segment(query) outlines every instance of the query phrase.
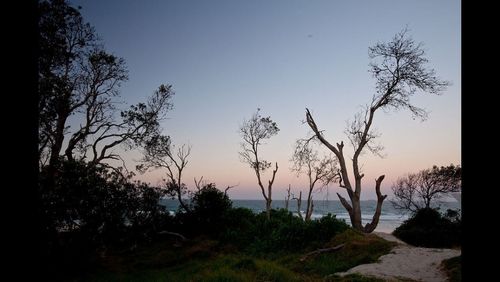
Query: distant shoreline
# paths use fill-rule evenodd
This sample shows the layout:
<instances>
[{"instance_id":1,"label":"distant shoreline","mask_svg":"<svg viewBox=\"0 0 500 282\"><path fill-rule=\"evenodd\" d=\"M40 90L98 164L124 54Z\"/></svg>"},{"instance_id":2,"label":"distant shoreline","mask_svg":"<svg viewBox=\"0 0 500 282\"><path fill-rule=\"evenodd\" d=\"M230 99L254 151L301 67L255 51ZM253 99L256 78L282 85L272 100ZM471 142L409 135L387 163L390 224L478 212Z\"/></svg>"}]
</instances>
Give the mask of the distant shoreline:
<instances>
[{"instance_id":1,"label":"distant shoreline","mask_svg":"<svg viewBox=\"0 0 500 282\"><path fill-rule=\"evenodd\" d=\"M409 215L395 209L390 202L385 201L383 205L379 223L375 231L382 232L391 233L407 219ZM318 219L329 214L335 215L336 218L345 220L346 223L350 224L350 219L349 215L345 209L341 204L339 200L314 200L314 210L312 215L312 219ZM265 211L265 201L260 199L246 200L232 199L234 208L247 208L251 210L255 213L259 213ZM361 200L362 220L364 224L371 221L376 208L376 200ZM177 200L162 200L167 209L173 214L179 207ZM443 202L441 210L444 211L449 208L453 209L462 208L459 202ZM272 205L273 209L285 208L285 200L273 200ZM290 200L288 210L294 214L297 214L297 202ZM301 207L301 213L305 215L306 201L303 200Z\"/></svg>"}]
</instances>

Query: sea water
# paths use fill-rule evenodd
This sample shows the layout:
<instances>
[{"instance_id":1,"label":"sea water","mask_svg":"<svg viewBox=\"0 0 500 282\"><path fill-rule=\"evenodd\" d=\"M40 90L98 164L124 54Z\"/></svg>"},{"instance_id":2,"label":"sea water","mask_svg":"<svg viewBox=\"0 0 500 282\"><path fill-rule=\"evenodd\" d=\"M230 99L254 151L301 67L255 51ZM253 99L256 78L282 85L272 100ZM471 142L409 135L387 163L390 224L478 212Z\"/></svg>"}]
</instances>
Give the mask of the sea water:
<instances>
[{"instance_id":1,"label":"sea water","mask_svg":"<svg viewBox=\"0 0 500 282\"><path fill-rule=\"evenodd\" d=\"M386 200L383 204L379 222L375 231L390 233L407 219L410 214L402 212L394 208L392 204ZM329 213L336 216L336 218L345 220L350 225L350 219L348 213L338 200L315 200L312 218L315 219L321 218ZM234 207L241 207L248 208L257 214L265 210L265 200L238 200L236 199L232 201ZM377 200L361 200L362 222L363 226L371 221L376 208ZM172 213L176 212L179 206L177 200L165 199L160 202ZM440 211L444 212L448 209L456 210L460 208L460 202L444 202L440 203ZM285 200L273 200L272 205L273 209L285 208ZM290 200L288 210L297 215L297 202ZM307 202L302 200L301 212L304 216Z\"/></svg>"}]
</instances>

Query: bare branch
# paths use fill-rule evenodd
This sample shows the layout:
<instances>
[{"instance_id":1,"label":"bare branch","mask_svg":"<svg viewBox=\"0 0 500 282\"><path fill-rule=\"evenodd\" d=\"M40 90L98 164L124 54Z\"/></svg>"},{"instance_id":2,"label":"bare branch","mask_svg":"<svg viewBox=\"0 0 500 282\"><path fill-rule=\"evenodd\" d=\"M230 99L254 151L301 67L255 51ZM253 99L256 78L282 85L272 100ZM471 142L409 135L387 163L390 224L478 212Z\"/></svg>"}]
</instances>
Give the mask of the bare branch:
<instances>
[{"instance_id":1,"label":"bare branch","mask_svg":"<svg viewBox=\"0 0 500 282\"><path fill-rule=\"evenodd\" d=\"M313 148L310 139L301 139L297 140L294 148L294 152L291 159L293 166L291 170L296 172L298 177L302 173L308 176L309 186L307 199L306 220L310 220L313 210L312 197L312 193L317 182L321 184L318 189L328 186L330 183L335 182L339 179L337 164L338 164L337 159L331 156L324 156L321 160L318 156L318 152Z\"/></svg>"},{"instance_id":2,"label":"bare branch","mask_svg":"<svg viewBox=\"0 0 500 282\"><path fill-rule=\"evenodd\" d=\"M375 187L377 198L377 203L376 210L373 216L371 223L367 223L364 228L366 233L370 233L375 230L378 224L380 215L381 215L381 211L383 202L387 196L388 195L382 195L380 189L381 183L385 177L385 175L382 175L374 181L376 181L376 187Z\"/></svg>"},{"instance_id":3,"label":"bare branch","mask_svg":"<svg viewBox=\"0 0 500 282\"><path fill-rule=\"evenodd\" d=\"M345 246L345 244L341 244L334 247L328 248L319 249L308 253L303 256L298 260L302 262L303 262L307 259L312 256L316 256L316 255L324 253L337 251L341 249Z\"/></svg>"},{"instance_id":4,"label":"bare branch","mask_svg":"<svg viewBox=\"0 0 500 282\"><path fill-rule=\"evenodd\" d=\"M203 175L198 182L196 179L196 177L194 177L194 179L195 187L196 187L199 192L200 190L203 185L201 185L202 179L203 181Z\"/></svg>"},{"instance_id":5,"label":"bare branch","mask_svg":"<svg viewBox=\"0 0 500 282\"><path fill-rule=\"evenodd\" d=\"M231 186L228 185L225 189L224 191L224 195L227 195L227 192L231 189L236 187L239 186L239 182L238 184Z\"/></svg>"},{"instance_id":6,"label":"bare branch","mask_svg":"<svg viewBox=\"0 0 500 282\"><path fill-rule=\"evenodd\" d=\"M191 146L183 144L174 154L175 146L171 144L170 136L157 135L147 141L144 148L142 163L139 167L141 172L143 172L150 168L162 168L166 169L166 174L168 178L166 185L168 192L179 201L180 206L189 213L190 209L182 198L183 194L187 193L187 189L182 180L182 174L188 163L188 158L191 151ZM198 184L195 178L195 184Z\"/></svg>"}]
</instances>

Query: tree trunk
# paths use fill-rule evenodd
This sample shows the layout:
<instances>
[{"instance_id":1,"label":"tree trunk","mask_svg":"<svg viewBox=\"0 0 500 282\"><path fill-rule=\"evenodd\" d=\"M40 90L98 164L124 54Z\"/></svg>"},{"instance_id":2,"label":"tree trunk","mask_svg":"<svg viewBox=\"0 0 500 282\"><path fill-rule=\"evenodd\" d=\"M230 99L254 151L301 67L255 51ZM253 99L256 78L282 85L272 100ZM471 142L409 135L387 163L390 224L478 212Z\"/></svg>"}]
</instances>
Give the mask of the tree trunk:
<instances>
[{"instance_id":1,"label":"tree trunk","mask_svg":"<svg viewBox=\"0 0 500 282\"><path fill-rule=\"evenodd\" d=\"M271 206L272 200L271 198L267 198L266 201L266 211L267 219L270 219L271 215Z\"/></svg>"},{"instance_id":2,"label":"tree trunk","mask_svg":"<svg viewBox=\"0 0 500 282\"><path fill-rule=\"evenodd\" d=\"M370 233L373 232L378 224L380 215L381 215L381 211L383 202L387 196L388 195L382 195L380 189L381 182L382 182L385 177L385 175L383 175L376 179L376 188L375 186L377 197L377 205L376 210L371 223L366 224L366 225L363 231L366 233Z\"/></svg>"},{"instance_id":3,"label":"tree trunk","mask_svg":"<svg viewBox=\"0 0 500 282\"><path fill-rule=\"evenodd\" d=\"M310 185L309 191L308 193L307 204L305 220L307 221L310 220L313 209L312 204L312 194L313 186Z\"/></svg>"},{"instance_id":4,"label":"tree trunk","mask_svg":"<svg viewBox=\"0 0 500 282\"><path fill-rule=\"evenodd\" d=\"M287 190L287 197L285 199L285 209L288 210L289 204L290 194L291 186L289 183L289 188Z\"/></svg>"},{"instance_id":5,"label":"tree trunk","mask_svg":"<svg viewBox=\"0 0 500 282\"><path fill-rule=\"evenodd\" d=\"M295 198L292 198L297 200L297 209L298 215L302 220L303 218L301 212L301 205L302 197L302 193L300 190L299 197L300 198L293 197Z\"/></svg>"},{"instance_id":6,"label":"tree trunk","mask_svg":"<svg viewBox=\"0 0 500 282\"><path fill-rule=\"evenodd\" d=\"M308 124L322 144L323 144L335 154L339 162L341 179L339 182L339 186L347 191L351 203L350 203L338 193L337 194L342 204L349 214L352 226L355 229L366 233L370 233L375 229L379 219L383 200L385 199L386 195L382 196L380 193L380 184L385 176L379 177L376 181L376 190L378 199L376 212L375 213L372 222L365 227L362 226L361 209L360 205L361 181L364 175L359 173L358 162L358 157L367 142L367 136L373 117L374 111L373 107L370 111L369 121L365 125L364 131L359 145L352 160L353 162L353 169L355 180L355 191L351 186L343 153L343 142L336 144L336 147L329 143L322 135L308 109L306 109L306 119Z\"/></svg>"},{"instance_id":7,"label":"tree trunk","mask_svg":"<svg viewBox=\"0 0 500 282\"><path fill-rule=\"evenodd\" d=\"M357 197L355 196L351 198L352 208L353 206L352 212L353 214L351 218L351 222L355 230L363 231L362 223L361 210L360 203L360 199Z\"/></svg>"},{"instance_id":8,"label":"tree trunk","mask_svg":"<svg viewBox=\"0 0 500 282\"><path fill-rule=\"evenodd\" d=\"M62 146L64 139L64 130L67 117L68 116L64 115L58 118L57 123L55 135L54 139L56 139L54 143L51 147L51 153L49 163L49 167L51 168L55 167L55 166L58 161L60 152L62 148Z\"/></svg>"}]
</instances>

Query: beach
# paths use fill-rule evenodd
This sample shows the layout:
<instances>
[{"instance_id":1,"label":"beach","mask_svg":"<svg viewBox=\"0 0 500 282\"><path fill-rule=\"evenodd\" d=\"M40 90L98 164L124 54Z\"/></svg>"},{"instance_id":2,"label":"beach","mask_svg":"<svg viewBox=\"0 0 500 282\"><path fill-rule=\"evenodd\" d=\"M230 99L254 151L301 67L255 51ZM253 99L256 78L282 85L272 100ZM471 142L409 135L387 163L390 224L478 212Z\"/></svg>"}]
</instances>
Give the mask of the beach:
<instances>
[{"instance_id":1,"label":"beach","mask_svg":"<svg viewBox=\"0 0 500 282\"><path fill-rule=\"evenodd\" d=\"M350 274L357 273L366 276L371 276L383 279L389 281L398 281L402 279L410 279L418 281L438 282L447 281L446 273L439 268L443 260L461 255L461 250L457 249L424 248L411 246L401 241L392 235L387 233L379 232L374 232L374 234L387 240L397 242L397 246L393 248L389 254L380 257L378 262L369 264L359 265L344 272L336 274L343 276Z\"/></svg>"}]
</instances>

